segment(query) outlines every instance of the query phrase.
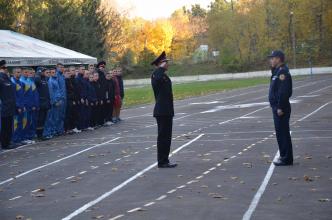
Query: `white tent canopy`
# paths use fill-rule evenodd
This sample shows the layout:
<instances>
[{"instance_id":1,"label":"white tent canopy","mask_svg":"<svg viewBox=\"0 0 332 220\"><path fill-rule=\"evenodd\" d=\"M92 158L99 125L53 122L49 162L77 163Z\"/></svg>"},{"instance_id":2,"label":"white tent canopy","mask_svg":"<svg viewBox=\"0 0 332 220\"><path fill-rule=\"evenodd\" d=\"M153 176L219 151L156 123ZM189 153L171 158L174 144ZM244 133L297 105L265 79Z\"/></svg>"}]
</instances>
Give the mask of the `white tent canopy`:
<instances>
[{"instance_id":1,"label":"white tent canopy","mask_svg":"<svg viewBox=\"0 0 332 220\"><path fill-rule=\"evenodd\" d=\"M54 65L58 63L63 63L64 65L87 64L93 64L97 63L97 59L93 57L71 50L34 38L15 32L7 30L0 30L0 60L6 60L8 66L41 66Z\"/></svg>"}]
</instances>

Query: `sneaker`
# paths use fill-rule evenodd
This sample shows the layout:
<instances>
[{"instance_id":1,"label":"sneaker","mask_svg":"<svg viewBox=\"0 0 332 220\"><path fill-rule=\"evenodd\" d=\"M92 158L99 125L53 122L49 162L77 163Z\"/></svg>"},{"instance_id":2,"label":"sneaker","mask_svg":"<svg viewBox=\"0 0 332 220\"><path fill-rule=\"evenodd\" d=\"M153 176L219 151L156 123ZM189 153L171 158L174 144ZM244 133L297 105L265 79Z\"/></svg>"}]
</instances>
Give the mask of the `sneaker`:
<instances>
[{"instance_id":1,"label":"sneaker","mask_svg":"<svg viewBox=\"0 0 332 220\"><path fill-rule=\"evenodd\" d=\"M113 122L109 121L105 123L105 125L110 126L114 124Z\"/></svg>"},{"instance_id":2,"label":"sneaker","mask_svg":"<svg viewBox=\"0 0 332 220\"><path fill-rule=\"evenodd\" d=\"M74 128L72 131L75 133L81 133L83 131L76 129L78 128Z\"/></svg>"},{"instance_id":3,"label":"sneaker","mask_svg":"<svg viewBox=\"0 0 332 220\"><path fill-rule=\"evenodd\" d=\"M92 131L95 129L92 127L88 127L87 130Z\"/></svg>"},{"instance_id":4,"label":"sneaker","mask_svg":"<svg viewBox=\"0 0 332 220\"><path fill-rule=\"evenodd\" d=\"M33 144L36 142L32 140L25 140L21 142L25 145L29 144Z\"/></svg>"}]
</instances>

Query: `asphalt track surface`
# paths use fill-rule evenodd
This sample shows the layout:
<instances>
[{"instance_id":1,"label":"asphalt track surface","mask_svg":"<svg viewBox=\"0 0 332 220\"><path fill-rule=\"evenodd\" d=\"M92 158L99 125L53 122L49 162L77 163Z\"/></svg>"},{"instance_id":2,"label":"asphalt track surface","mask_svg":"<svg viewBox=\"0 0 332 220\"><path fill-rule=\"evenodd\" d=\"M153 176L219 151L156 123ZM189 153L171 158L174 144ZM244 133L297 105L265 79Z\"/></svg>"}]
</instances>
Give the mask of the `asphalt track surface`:
<instances>
[{"instance_id":1,"label":"asphalt track surface","mask_svg":"<svg viewBox=\"0 0 332 220\"><path fill-rule=\"evenodd\" d=\"M291 127L295 161L294 167L275 167L270 163L277 154L277 145L275 137L271 111L267 102L268 84L179 101L175 103L176 116L174 120L172 150L176 152L170 159L180 165L175 169L156 169L156 124L151 114L153 106L149 105L124 110L122 114L124 121L119 124L80 134L61 137L10 151L0 151L0 220L21 219L43 220L56 219L136 219L253 219L332 219L332 99L332 75L301 79L294 82Z\"/></svg>"}]
</instances>

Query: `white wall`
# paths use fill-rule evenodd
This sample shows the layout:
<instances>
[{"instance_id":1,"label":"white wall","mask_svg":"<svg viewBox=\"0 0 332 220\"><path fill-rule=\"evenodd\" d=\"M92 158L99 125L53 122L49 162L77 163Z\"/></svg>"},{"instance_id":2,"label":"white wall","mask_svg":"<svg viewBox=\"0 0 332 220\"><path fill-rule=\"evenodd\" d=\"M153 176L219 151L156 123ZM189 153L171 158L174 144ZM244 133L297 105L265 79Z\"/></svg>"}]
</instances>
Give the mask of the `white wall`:
<instances>
[{"instance_id":1,"label":"white wall","mask_svg":"<svg viewBox=\"0 0 332 220\"><path fill-rule=\"evenodd\" d=\"M182 83L202 81L222 80L237 79L242 79L258 77L267 77L271 76L271 72L272 71L269 70L265 71L260 71L240 73L217 74L209 75L184 76L175 77L171 77L173 83ZM140 79L128 80L124 80L124 85L127 86L139 86L150 85L151 82L149 78L147 79ZM313 68L313 75L320 74L331 74L332 72L332 67L315 67L317 68ZM310 75L310 68L303 68L301 69L291 69L290 71L292 76L299 75Z\"/></svg>"}]
</instances>

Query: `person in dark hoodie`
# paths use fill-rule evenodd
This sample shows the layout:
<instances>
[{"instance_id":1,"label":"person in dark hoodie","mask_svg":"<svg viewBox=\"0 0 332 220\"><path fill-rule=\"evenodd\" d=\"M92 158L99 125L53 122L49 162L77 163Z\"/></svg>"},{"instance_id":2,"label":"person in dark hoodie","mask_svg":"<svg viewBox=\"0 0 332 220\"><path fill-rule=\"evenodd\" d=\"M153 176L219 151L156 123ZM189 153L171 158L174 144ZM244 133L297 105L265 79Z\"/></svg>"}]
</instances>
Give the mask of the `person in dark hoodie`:
<instances>
[{"instance_id":1,"label":"person in dark hoodie","mask_svg":"<svg viewBox=\"0 0 332 220\"><path fill-rule=\"evenodd\" d=\"M0 137L1 147L4 149L11 149L12 147L10 146L11 142L12 135L13 117L15 113L16 109L16 105L15 88L14 84L11 81L8 75L8 72L5 60L1 60L0 63L0 90L1 112L1 128Z\"/></svg>"},{"instance_id":2,"label":"person in dark hoodie","mask_svg":"<svg viewBox=\"0 0 332 220\"><path fill-rule=\"evenodd\" d=\"M75 78L75 67L69 67L71 68L65 70L65 74L66 94L67 105L66 108L65 127L65 131L66 133L70 133L74 132L75 133L80 133L81 131L77 129L78 125L78 122L77 124L78 119L77 114L78 111L79 93Z\"/></svg>"},{"instance_id":3,"label":"person in dark hoodie","mask_svg":"<svg viewBox=\"0 0 332 220\"><path fill-rule=\"evenodd\" d=\"M104 124L104 116L103 111L105 99L105 88L101 82L99 80L99 75L96 71L93 75L93 82L92 84L95 89L97 97L97 106L95 106L95 109L96 107L94 115L93 113L92 116L93 118L94 116L97 123L97 126L103 126Z\"/></svg>"},{"instance_id":4,"label":"person in dark hoodie","mask_svg":"<svg viewBox=\"0 0 332 220\"><path fill-rule=\"evenodd\" d=\"M93 74L89 74L88 93L89 110L88 111L89 125L88 130L94 130L94 126L95 128L97 125L97 119L96 115L98 114L97 109L98 111L98 106L97 95L95 89L95 88L93 85L94 81L94 77Z\"/></svg>"},{"instance_id":5,"label":"person in dark hoodie","mask_svg":"<svg viewBox=\"0 0 332 220\"><path fill-rule=\"evenodd\" d=\"M76 78L77 87L79 94L79 118L79 125L78 129L80 130L84 130L87 129L86 123L87 119L86 114L87 116L88 101L87 99L88 85L85 79L84 78L85 70L84 66L80 66Z\"/></svg>"},{"instance_id":6,"label":"person in dark hoodie","mask_svg":"<svg viewBox=\"0 0 332 220\"><path fill-rule=\"evenodd\" d=\"M110 72L109 71L106 75L106 97L104 111L105 111L105 115L106 125L110 125L113 124L112 122L113 108L115 96L115 92L114 83L112 79L112 73Z\"/></svg>"},{"instance_id":7,"label":"person in dark hoodie","mask_svg":"<svg viewBox=\"0 0 332 220\"><path fill-rule=\"evenodd\" d=\"M51 106L50 103L50 96L48 84L48 80L49 70L45 68L44 68L37 70L37 75L35 79L35 82L39 96L39 111L37 119L37 126L36 131L38 140L43 140L47 139L47 138L43 136L43 133L46 120L48 112Z\"/></svg>"},{"instance_id":8,"label":"person in dark hoodie","mask_svg":"<svg viewBox=\"0 0 332 220\"><path fill-rule=\"evenodd\" d=\"M116 70L116 76L118 80L120 89L121 104L119 112L118 119L119 121L123 120L120 118L120 113L122 105L123 105L124 97L124 85L123 78L122 74L123 76L122 68L120 67L119 66Z\"/></svg>"}]
</instances>

